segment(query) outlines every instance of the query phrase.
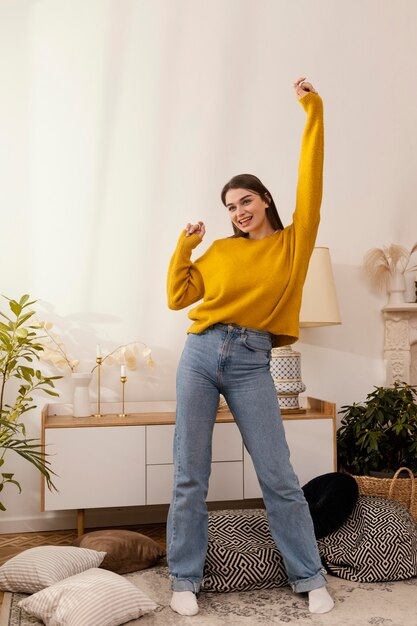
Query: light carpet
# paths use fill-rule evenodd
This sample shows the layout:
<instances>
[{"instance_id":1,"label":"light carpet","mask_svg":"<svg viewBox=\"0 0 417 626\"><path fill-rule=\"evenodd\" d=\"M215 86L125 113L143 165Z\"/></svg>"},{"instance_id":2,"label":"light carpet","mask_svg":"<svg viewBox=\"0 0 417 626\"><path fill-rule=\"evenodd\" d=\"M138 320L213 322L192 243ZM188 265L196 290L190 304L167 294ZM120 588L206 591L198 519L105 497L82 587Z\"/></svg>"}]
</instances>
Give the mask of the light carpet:
<instances>
[{"instance_id":1,"label":"light carpet","mask_svg":"<svg viewBox=\"0 0 417 626\"><path fill-rule=\"evenodd\" d=\"M166 565L160 565L150 569L127 575L127 578L164 608L156 612L148 614L137 620L129 622L129 626L172 626L222 626L290 625L295 626L417 626L417 578L399 582L377 583L353 583L332 576L328 576L328 588L335 601L335 607L332 612L324 615L311 615L308 611L306 595L294 594L289 587L266 590L228 593L201 593L199 599L200 613L195 617L182 617L174 613L169 607L171 595ZM0 620L0 626L39 626L40 622L21 613L16 603L25 595L6 593Z\"/></svg>"}]
</instances>

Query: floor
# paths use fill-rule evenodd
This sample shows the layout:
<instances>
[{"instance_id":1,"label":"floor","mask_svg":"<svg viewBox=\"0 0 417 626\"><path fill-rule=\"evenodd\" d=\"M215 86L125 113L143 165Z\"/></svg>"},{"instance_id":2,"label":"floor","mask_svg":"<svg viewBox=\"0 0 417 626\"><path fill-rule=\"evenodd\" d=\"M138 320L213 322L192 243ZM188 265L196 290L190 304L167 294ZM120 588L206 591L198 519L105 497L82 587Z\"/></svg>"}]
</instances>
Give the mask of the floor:
<instances>
[{"instance_id":1,"label":"floor","mask_svg":"<svg viewBox=\"0 0 417 626\"><path fill-rule=\"evenodd\" d=\"M333 577L328 577L330 590L336 602L337 611L332 612L331 616L311 616L305 612L302 601L295 599L289 590L268 590L231 594L203 594L200 624L208 626L223 624L234 624L255 624L290 623L294 625L319 626L416 626L417 596L417 578L397 582L368 584L354 583ZM43 545L70 545L78 533L74 530L12 534L0 535L0 565L10 557L28 548ZM165 524L143 525L123 527L147 535L165 547ZM173 612L167 608L159 614L160 620L155 622L153 616L151 624L183 624ZM155 579L160 586L160 579L154 572L154 567L144 573L149 585ZM0 591L0 606L3 600L3 595ZM238 622L233 618L239 616Z\"/></svg>"},{"instance_id":2,"label":"floor","mask_svg":"<svg viewBox=\"0 0 417 626\"><path fill-rule=\"evenodd\" d=\"M77 536L76 530L51 531L0 535L0 566L13 556L29 548L45 545L71 545L73 541ZM166 527L164 523L159 524L151 524L132 526L124 526L123 528L141 533L153 539L165 548L165 539ZM0 606L3 600L3 592L0 591ZM85 532L91 531L97 529L89 529Z\"/></svg>"}]
</instances>

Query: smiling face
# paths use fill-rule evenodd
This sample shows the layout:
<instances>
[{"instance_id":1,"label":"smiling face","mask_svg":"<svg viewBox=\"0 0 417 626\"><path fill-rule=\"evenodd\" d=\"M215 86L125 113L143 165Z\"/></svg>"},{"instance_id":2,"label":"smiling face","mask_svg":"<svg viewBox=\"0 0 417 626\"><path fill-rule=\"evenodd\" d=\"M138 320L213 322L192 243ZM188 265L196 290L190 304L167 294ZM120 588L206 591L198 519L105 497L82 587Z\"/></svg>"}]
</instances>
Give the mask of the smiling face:
<instances>
[{"instance_id":1,"label":"smiling face","mask_svg":"<svg viewBox=\"0 0 417 626\"><path fill-rule=\"evenodd\" d=\"M241 231L248 234L249 238L256 239L261 239L275 232L266 215L266 210L269 203L258 194L248 189L239 188L237 189L229 189L226 194L225 201L232 223Z\"/></svg>"}]
</instances>

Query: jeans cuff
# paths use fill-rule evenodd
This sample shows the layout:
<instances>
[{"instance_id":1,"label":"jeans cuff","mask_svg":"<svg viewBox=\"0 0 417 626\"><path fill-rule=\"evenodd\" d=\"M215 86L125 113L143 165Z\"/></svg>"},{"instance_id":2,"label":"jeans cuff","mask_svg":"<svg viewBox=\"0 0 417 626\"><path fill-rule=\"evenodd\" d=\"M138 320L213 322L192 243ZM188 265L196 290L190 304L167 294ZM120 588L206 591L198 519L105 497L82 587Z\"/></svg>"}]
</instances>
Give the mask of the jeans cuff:
<instances>
[{"instance_id":1,"label":"jeans cuff","mask_svg":"<svg viewBox=\"0 0 417 626\"><path fill-rule=\"evenodd\" d=\"M321 573L320 573L312 577L291 582L290 581L290 585L295 593L300 593L307 592L326 586L327 582L325 576Z\"/></svg>"},{"instance_id":2,"label":"jeans cuff","mask_svg":"<svg viewBox=\"0 0 417 626\"><path fill-rule=\"evenodd\" d=\"M190 591L196 594L199 592L201 585L201 581L194 581L187 579L180 579L176 577L171 575L170 577L171 583L171 590L179 592L182 591Z\"/></svg>"}]
</instances>

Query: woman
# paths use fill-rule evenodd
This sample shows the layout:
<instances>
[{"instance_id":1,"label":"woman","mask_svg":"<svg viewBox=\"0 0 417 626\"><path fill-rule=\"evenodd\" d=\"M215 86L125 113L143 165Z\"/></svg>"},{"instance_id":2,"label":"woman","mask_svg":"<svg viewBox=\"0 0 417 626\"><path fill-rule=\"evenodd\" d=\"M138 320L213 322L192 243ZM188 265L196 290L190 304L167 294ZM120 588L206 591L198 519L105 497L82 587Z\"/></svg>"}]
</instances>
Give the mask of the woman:
<instances>
[{"instance_id":1,"label":"woman","mask_svg":"<svg viewBox=\"0 0 417 626\"><path fill-rule=\"evenodd\" d=\"M239 428L245 445L251 455L262 490L272 536L283 557L290 585L295 592L308 592L310 612L323 613L331 610L333 602L326 589L309 509L291 465L275 389L269 368L271 347L296 342L302 289L317 233L322 193L323 145L323 102L311 84L300 78L294 84L296 95L308 115L303 135L295 211L291 226L283 228L271 195L258 178L246 174L234 177L223 188L221 198L229 213L235 236L215 241L205 253L193 263L190 259L192 250L201 242L205 234L204 222L188 225L181 235L169 267L167 288L169 308L177 310L204 299L188 314L193 323L189 330L177 374L177 408L174 444L175 470L173 497L169 511L167 529L167 553L173 594L170 608L183 615L198 614L196 594L201 584L207 547L207 530L208 516L205 502L211 465L211 439L219 401L219 393L223 394Z\"/></svg>"}]
</instances>

